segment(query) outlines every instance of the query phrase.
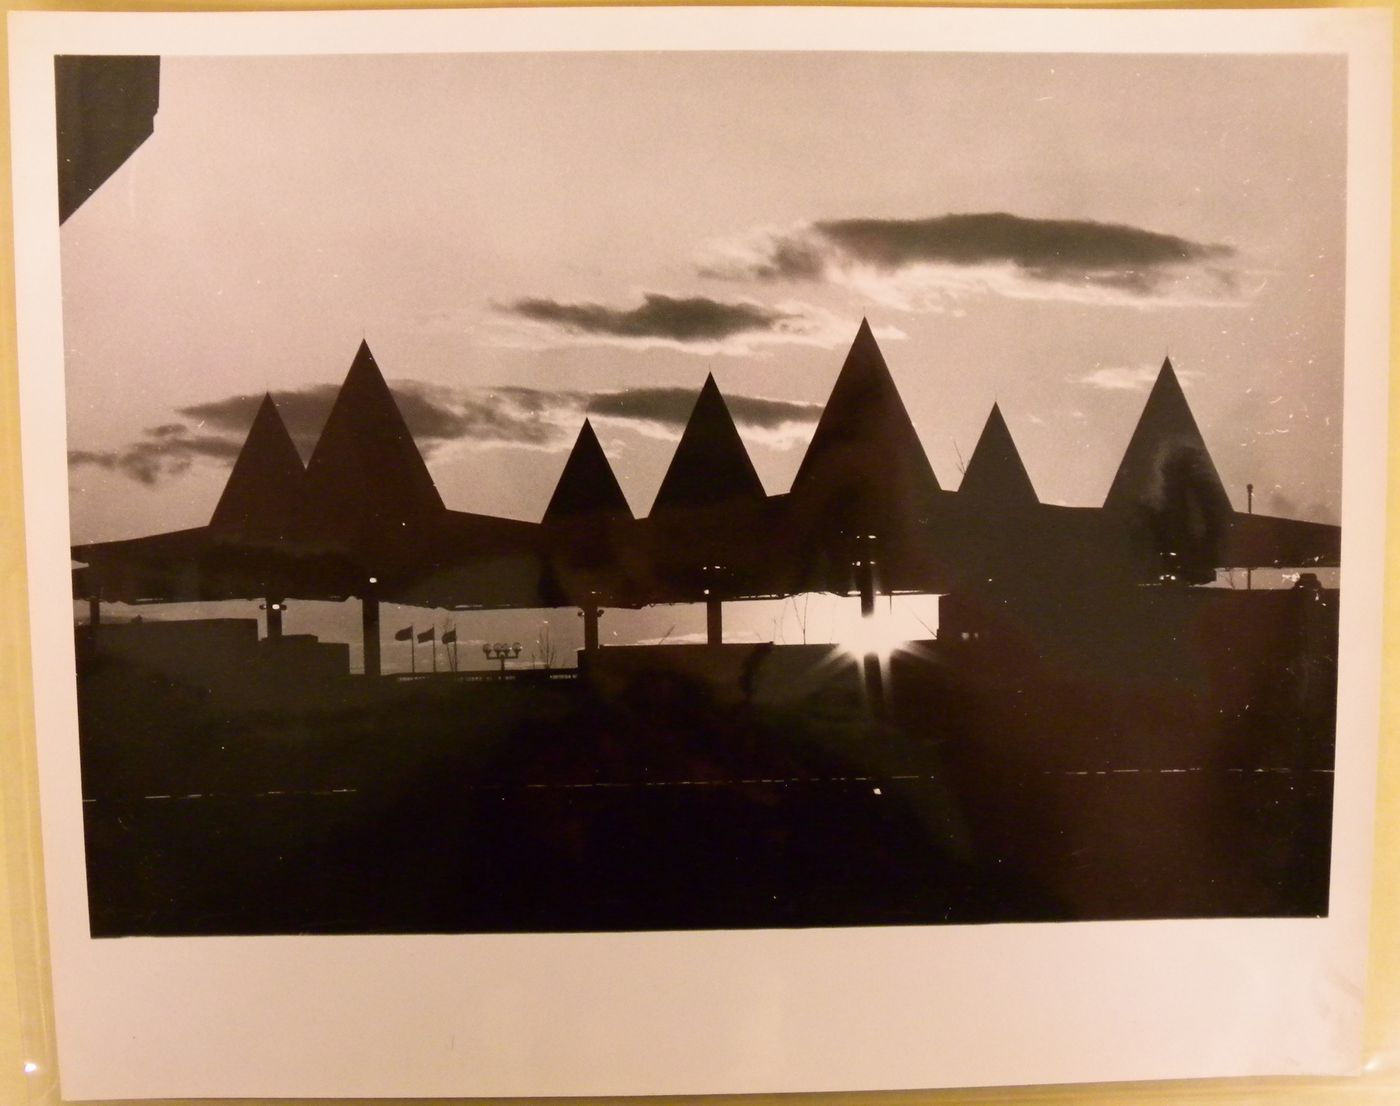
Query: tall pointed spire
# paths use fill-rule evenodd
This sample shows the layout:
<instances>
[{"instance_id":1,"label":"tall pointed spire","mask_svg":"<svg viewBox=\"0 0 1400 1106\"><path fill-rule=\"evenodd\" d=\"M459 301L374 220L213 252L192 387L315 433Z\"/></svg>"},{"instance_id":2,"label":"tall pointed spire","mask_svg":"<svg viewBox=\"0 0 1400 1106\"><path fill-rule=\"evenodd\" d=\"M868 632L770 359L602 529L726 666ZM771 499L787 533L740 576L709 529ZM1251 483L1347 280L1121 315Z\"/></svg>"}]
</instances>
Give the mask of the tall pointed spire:
<instances>
[{"instance_id":1,"label":"tall pointed spire","mask_svg":"<svg viewBox=\"0 0 1400 1106\"><path fill-rule=\"evenodd\" d=\"M863 319L792 485L792 495L802 502L828 504L842 513L841 525L896 527L920 514L940 487L867 320Z\"/></svg>"},{"instance_id":2,"label":"tall pointed spire","mask_svg":"<svg viewBox=\"0 0 1400 1106\"><path fill-rule=\"evenodd\" d=\"M349 524L357 531L367 529L387 533L389 528L417 522L442 512L445 507L415 442L366 342L361 343L306 469L308 495L330 524Z\"/></svg>"},{"instance_id":3,"label":"tall pointed spire","mask_svg":"<svg viewBox=\"0 0 1400 1106\"><path fill-rule=\"evenodd\" d=\"M652 507L652 513L678 508L705 506L742 500L762 500L766 494L712 374L705 381Z\"/></svg>"},{"instance_id":4,"label":"tall pointed spire","mask_svg":"<svg viewBox=\"0 0 1400 1106\"><path fill-rule=\"evenodd\" d=\"M222 535L246 538L276 538L284 535L289 527L299 516L303 503L305 473L298 453L271 397L268 393L263 398L210 521L210 527Z\"/></svg>"},{"instance_id":5,"label":"tall pointed spire","mask_svg":"<svg viewBox=\"0 0 1400 1106\"><path fill-rule=\"evenodd\" d=\"M1166 509L1173 497L1187 496L1208 514L1229 516L1232 506L1168 357L1164 361L1112 483L1104 504L1106 509L1123 510L1137 507L1157 511Z\"/></svg>"},{"instance_id":6,"label":"tall pointed spire","mask_svg":"<svg viewBox=\"0 0 1400 1106\"><path fill-rule=\"evenodd\" d=\"M995 402L969 461L958 490L958 503L991 510L1014 509L1037 505L1038 497L998 406Z\"/></svg>"},{"instance_id":7,"label":"tall pointed spire","mask_svg":"<svg viewBox=\"0 0 1400 1106\"><path fill-rule=\"evenodd\" d=\"M631 517L630 508L589 420L585 420L544 514L544 521L556 521L566 518L617 516Z\"/></svg>"}]
</instances>

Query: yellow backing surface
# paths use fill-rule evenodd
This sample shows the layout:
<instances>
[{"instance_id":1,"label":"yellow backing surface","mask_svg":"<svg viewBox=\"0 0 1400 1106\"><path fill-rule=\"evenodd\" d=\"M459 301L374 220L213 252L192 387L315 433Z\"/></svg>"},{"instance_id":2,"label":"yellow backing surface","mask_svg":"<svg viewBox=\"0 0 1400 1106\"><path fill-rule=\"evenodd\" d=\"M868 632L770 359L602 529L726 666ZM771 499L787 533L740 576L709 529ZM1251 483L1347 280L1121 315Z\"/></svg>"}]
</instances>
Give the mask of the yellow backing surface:
<instances>
[{"instance_id":1,"label":"yellow backing surface","mask_svg":"<svg viewBox=\"0 0 1400 1106\"><path fill-rule=\"evenodd\" d=\"M0 170L0 229L3 229L3 265L0 265L0 1105L59 1102L47 967L31 680L71 679L71 672L31 672L24 568L8 123L8 85L0 86L0 119L5 129L3 170ZM937 1106L966 1103L1182 1103L1184 1106L1242 1106L1259 1102L1283 1106L1400 1106L1400 379L1391 360L1388 558L1383 706L1365 1073L1355 1079L1245 1079L1001 1089L646 1099L656 1103L784 1103L785 1106L936 1104ZM468 6L427 1L396 3L270 3L14 2L11 9L189 11ZM1241 0L1235 3L1100 5L1096 7L1232 7L1385 6L1384 4L1260 4ZM1397 310L1392 264L1391 351L1397 349ZM1400 216L1393 220L1392 257L1400 240ZM1392 182L1392 207L1400 214L1400 194ZM558 1099L583 1106L603 1099ZM1393 147L1400 154L1400 132Z\"/></svg>"}]
</instances>

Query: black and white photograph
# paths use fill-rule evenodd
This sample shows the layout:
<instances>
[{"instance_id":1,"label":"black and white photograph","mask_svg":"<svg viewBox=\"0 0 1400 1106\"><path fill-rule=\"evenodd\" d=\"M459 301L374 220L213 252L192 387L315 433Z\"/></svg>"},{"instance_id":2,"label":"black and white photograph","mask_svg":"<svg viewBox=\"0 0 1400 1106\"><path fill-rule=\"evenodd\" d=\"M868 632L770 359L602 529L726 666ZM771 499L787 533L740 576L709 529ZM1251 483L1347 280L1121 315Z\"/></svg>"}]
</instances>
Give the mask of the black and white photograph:
<instances>
[{"instance_id":1,"label":"black and white photograph","mask_svg":"<svg viewBox=\"0 0 1400 1106\"><path fill-rule=\"evenodd\" d=\"M1346 98L1342 58L638 54L627 56L181 58L63 57L56 63L78 690L93 935L699 928L1326 914L1337 663Z\"/></svg>"},{"instance_id":2,"label":"black and white photograph","mask_svg":"<svg viewBox=\"0 0 1400 1106\"><path fill-rule=\"evenodd\" d=\"M1342 611L1354 582L1343 512L1348 377L1376 368L1348 363L1349 61L1346 52L827 49L54 51L52 99L68 548L72 672L57 672L73 705L87 938L102 946L142 939L1072 927L1082 923L1328 918L1332 912Z\"/></svg>"}]
</instances>

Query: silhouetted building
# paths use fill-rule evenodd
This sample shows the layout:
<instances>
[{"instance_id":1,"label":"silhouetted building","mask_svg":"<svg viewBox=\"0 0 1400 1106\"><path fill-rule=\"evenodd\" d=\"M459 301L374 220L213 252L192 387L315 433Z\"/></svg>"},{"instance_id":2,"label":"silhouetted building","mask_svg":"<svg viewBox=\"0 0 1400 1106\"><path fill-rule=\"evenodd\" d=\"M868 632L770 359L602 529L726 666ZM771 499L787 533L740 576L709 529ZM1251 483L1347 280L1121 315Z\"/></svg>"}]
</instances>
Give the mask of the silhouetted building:
<instances>
[{"instance_id":1,"label":"silhouetted building","mask_svg":"<svg viewBox=\"0 0 1400 1106\"><path fill-rule=\"evenodd\" d=\"M1143 561L1154 561L1162 580L1207 583L1213 580L1224 550L1233 509L1168 358L1164 362L1106 497L1104 509L1122 515Z\"/></svg>"},{"instance_id":2,"label":"silhouetted building","mask_svg":"<svg viewBox=\"0 0 1400 1106\"><path fill-rule=\"evenodd\" d=\"M541 535L548 574L543 605L577 605L585 620L585 647L590 652L598 647L598 618L603 597L617 598L635 590L626 582L630 567L645 560L645 551L638 548L638 531L629 506L590 422L586 418L544 514Z\"/></svg>"},{"instance_id":3,"label":"silhouetted building","mask_svg":"<svg viewBox=\"0 0 1400 1106\"><path fill-rule=\"evenodd\" d=\"M999 407L994 405L956 493L941 490L868 322L862 322L788 494L767 496L713 376L702 387L648 517L635 520L591 425L585 421L540 524L447 509L367 344L361 343L305 472L271 398L264 398L209 525L136 539L74 547L74 595L89 599L95 620L102 601L165 602L241 598L262 600L275 638L284 599L362 601L366 672L378 673L380 601L456 610L577 606L585 613L587 643L597 646L597 616L603 606L705 602L711 645L722 642L722 602L819 591L859 595L867 614L880 594L964 592L968 602L1008 609L1057 590L1210 582L1221 567L1312 567L1339 564L1339 527L1234 512L1169 362L1163 365L1102 509L1041 505Z\"/></svg>"},{"instance_id":4,"label":"silhouetted building","mask_svg":"<svg viewBox=\"0 0 1400 1106\"><path fill-rule=\"evenodd\" d=\"M304 525L306 509L305 470L291 438L268 393L262 401L209 523L210 532L224 539L261 544L284 544L295 540L298 529Z\"/></svg>"},{"instance_id":5,"label":"silhouetted building","mask_svg":"<svg viewBox=\"0 0 1400 1106\"><path fill-rule=\"evenodd\" d=\"M330 537L358 556L373 558L383 555L398 561L395 551L407 540L411 545L420 541L425 529L440 519L446 509L422 457L366 342L362 342L333 406L306 468L306 487L317 528L316 537Z\"/></svg>"},{"instance_id":6,"label":"silhouetted building","mask_svg":"<svg viewBox=\"0 0 1400 1106\"><path fill-rule=\"evenodd\" d=\"M692 410L647 520L647 533L660 591L655 601L665 601L664 595L706 603L708 640L713 646L722 643L722 603L726 598L782 591L773 578L772 542L774 511L712 374L708 375Z\"/></svg>"},{"instance_id":7,"label":"silhouetted building","mask_svg":"<svg viewBox=\"0 0 1400 1106\"><path fill-rule=\"evenodd\" d=\"M280 691L292 694L349 673L349 645L319 642L312 634L259 639L257 619L242 618L159 620L143 619L80 628L80 662L85 670L94 664L119 665L128 681L150 682L170 688L240 697Z\"/></svg>"},{"instance_id":8,"label":"silhouetted building","mask_svg":"<svg viewBox=\"0 0 1400 1106\"><path fill-rule=\"evenodd\" d=\"M790 494L795 512L822 531L850 534L869 531L883 536L927 523L940 487L867 320L862 322L794 479Z\"/></svg>"},{"instance_id":9,"label":"silhouetted building","mask_svg":"<svg viewBox=\"0 0 1400 1106\"><path fill-rule=\"evenodd\" d=\"M712 374L707 376L656 496L651 511L652 516L675 510L760 501L767 496Z\"/></svg>"},{"instance_id":10,"label":"silhouetted building","mask_svg":"<svg viewBox=\"0 0 1400 1106\"><path fill-rule=\"evenodd\" d=\"M994 403L986 423L967 465L957 492L959 503L965 507L994 513L1017 512L1035 507L1040 502L998 405Z\"/></svg>"},{"instance_id":11,"label":"silhouetted building","mask_svg":"<svg viewBox=\"0 0 1400 1106\"><path fill-rule=\"evenodd\" d=\"M265 638L260 644L261 659L266 671L266 677L282 684L315 684L349 674L350 648L346 643L322 642L308 633Z\"/></svg>"},{"instance_id":12,"label":"silhouetted building","mask_svg":"<svg viewBox=\"0 0 1400 1106\"><path fill-rule=\"evenodd\" d=\"M632 517L630 508L589 420L585 420L543 516L545 523L567 521L585 517Z\"/></svg>"}]
</instances>

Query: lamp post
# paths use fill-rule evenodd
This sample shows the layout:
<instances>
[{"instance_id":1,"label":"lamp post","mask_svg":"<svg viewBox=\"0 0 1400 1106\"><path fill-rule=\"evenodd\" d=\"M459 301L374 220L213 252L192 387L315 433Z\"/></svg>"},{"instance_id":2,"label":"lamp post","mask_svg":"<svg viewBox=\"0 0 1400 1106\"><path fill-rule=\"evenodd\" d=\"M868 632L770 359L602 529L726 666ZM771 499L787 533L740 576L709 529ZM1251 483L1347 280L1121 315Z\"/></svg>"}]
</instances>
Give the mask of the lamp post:
<instances>
[{"instance_id":1,"label":"lamp post","mask_svg":"<svg viewBox=\"0 0 1400 1106\"><path fill-rule=\"evenodd\" d=\"M519 642L509 643L498 642L494 643L482 643L483 654L490 660L500 661L500 672L504 675L506 659L517 659L521 652L522 647Z\"/></svg>"}]
</instances>

